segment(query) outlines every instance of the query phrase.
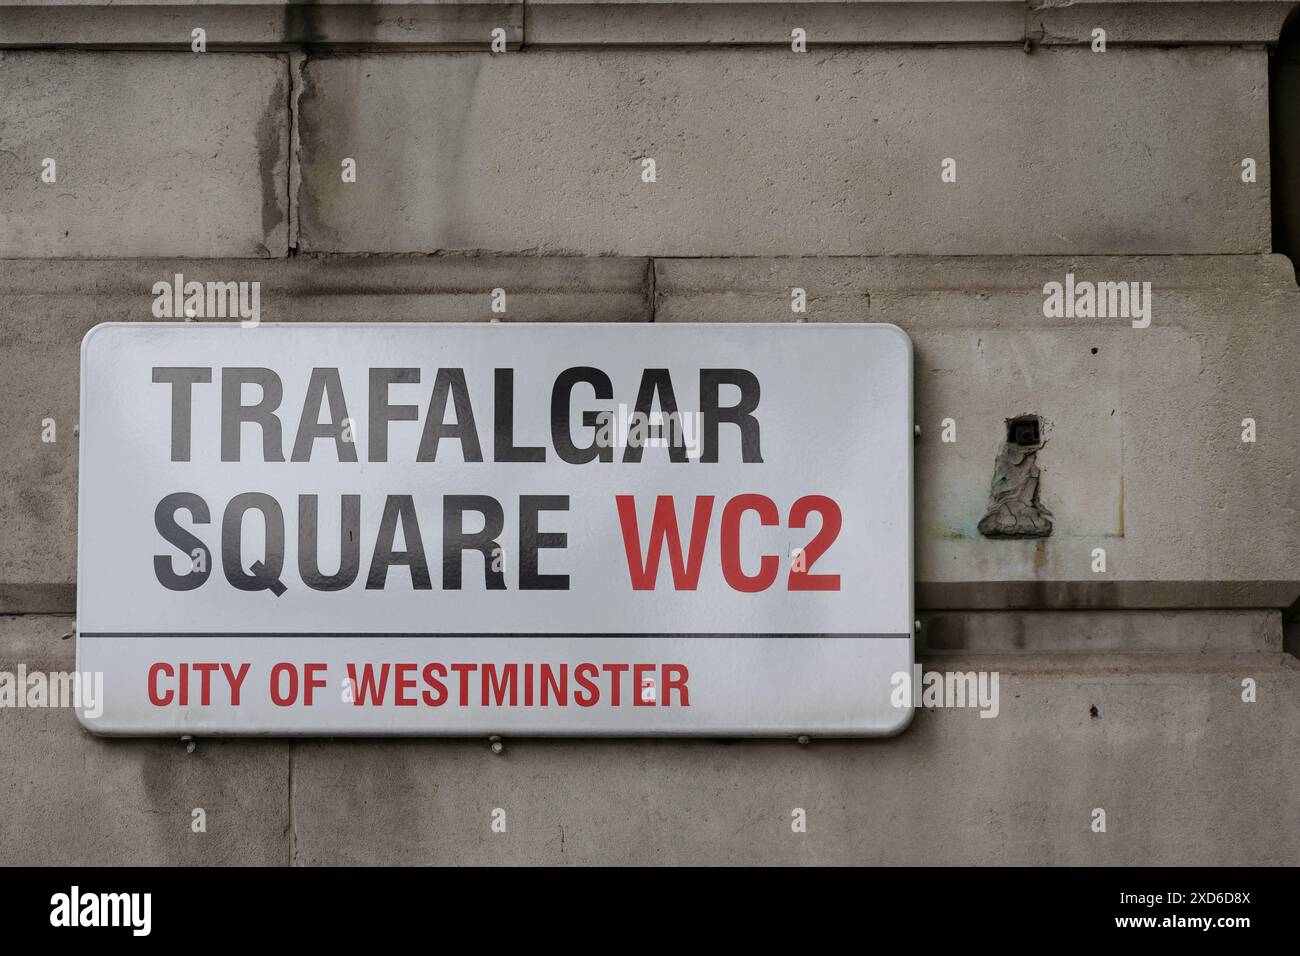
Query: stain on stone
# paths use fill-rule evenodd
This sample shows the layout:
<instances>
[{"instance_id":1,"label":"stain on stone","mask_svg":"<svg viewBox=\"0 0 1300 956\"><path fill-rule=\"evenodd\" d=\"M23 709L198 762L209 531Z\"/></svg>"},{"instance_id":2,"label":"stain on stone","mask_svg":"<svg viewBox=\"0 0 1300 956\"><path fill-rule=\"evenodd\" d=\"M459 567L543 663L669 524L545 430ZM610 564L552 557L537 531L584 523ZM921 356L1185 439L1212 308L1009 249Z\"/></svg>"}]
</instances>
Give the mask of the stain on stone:
<instances>
[{"instance_id":1,"label":"stain on stone","mask_svg":"<svg viewBox=\"0 0 1300 956\"><path fill-rule=\"evenodd\" d=\"M280 202L281 188L280 172L287 159L283 132L285 123L285 105L287 101L287 78L283 76L277 80L271 93L270 101L255 130L255 137L262 183L263 200L262 213L262 228L264 239L270 240L286 217ZM269 254L268 245L264 242L258 246Z\"/></svg>"},{"instance_id":2,"label":"stain on stone","mask_svg":"<svg viewBox=\"0 0 1300 956\"><path fill-rule=\"evenodd\" d=\"M1100 719L1099 709L1094 705L1089 709L1090 718L1095 719Z\"/></svg>"},{"instance_id":3,"label":"stain on stone","mask_svg":"<svg viewBox=\"0 0 1300 956\"><path fill-rule=\"evenodd\" d=\"M963 615L936 614L928 617L922 630L917 650L941 650L946 651L966 649L967 645L966 620Z\"/></svg>"},{"instance_id":4,"label":"stain on stone","mask_svg":"<svg viewBox=\"0 0 1300 956\"><path fill-rule=\"evenodd\" d=\"M1050 510L1040 501L1040 472L1036 463L1036 455L1044 446L1043 425L1038 415L1021 415L1006 420L1007 430L1006 440L1001 444L996 460L988 509L978 525L979 532L988 538L1040 538L1050 536L1053 529Z\"/></svg>"},{"instance_id":5,"label":"stain on stone","mask_svg":"<svg viewBox=\"0 0 1300 956\"><path fill-rule=\"evenodd\" d=\"M285 42L302 44L309 48L325 40L325 31L321 20L321 13L316 0L289 0L283 11L283 37Z\"/></svg>"}]
</instances>

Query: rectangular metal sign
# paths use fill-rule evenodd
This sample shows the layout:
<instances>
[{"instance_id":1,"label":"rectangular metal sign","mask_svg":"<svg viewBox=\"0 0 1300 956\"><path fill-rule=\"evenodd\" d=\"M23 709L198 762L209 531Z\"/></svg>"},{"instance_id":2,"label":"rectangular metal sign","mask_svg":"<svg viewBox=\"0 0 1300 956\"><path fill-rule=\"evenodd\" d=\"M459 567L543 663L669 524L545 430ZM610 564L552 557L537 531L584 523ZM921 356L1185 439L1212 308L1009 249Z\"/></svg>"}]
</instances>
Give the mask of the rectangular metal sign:
<instances>
[{"instance_id":1,"label":"rectangular metal sign","mask_svg":"<svg viewBox=\"0 0 1300 956\"><path fill-rule=\"evenodd\" d=\"M82 346L77 646L78 670L104 673L103 713L81 718L92 731L111 734L618 735L886 735L902 729L912 714L892 693L913 662L911 347L907 335L890 325L449 324L101 324Z\"/></svg>"}]
</instances>

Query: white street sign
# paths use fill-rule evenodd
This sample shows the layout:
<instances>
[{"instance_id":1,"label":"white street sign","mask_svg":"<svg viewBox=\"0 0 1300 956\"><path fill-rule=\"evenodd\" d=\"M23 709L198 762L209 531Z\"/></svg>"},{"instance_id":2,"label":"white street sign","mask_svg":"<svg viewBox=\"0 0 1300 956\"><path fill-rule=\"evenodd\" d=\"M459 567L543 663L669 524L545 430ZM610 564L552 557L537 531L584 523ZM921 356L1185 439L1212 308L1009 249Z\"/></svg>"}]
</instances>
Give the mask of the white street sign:
<instances>
[{"instance_id":1,"label":"white street sign","mask_svg":"<svg viewBox=\"0 0 1300 956\"><path fill-rule=\"evenodd\" d=\"M889 325L453 324L103 324L87 334L82 348L77 669L104 672L104 713L83 723L106 734L623 735L885 735L904 728L912 711L893 702L896 673L911 679L913 640L911 347L905 333Z\"/></svg>"}]
</instances>

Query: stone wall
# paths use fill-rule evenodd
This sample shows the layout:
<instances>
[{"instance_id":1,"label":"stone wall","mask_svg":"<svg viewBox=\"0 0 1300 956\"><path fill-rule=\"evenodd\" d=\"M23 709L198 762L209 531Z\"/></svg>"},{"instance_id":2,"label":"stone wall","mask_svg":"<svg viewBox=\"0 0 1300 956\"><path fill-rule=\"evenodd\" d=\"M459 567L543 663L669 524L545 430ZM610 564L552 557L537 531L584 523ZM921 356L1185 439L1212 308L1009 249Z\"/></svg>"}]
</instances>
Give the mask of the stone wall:
<instances>
[{"instance_id":1,"label":"stone wall","mask_svg":"<svg viewBox=\"0 0 1300 956\"><path fill-rule=\"evenodd\" d=\"M479 740L242 740L107 740L87 734L67 710L0 710L0 863L957 863L1300 864L1300 663L1283 649L1300 587L1300 290L1277 236L1297 191L1271 176L1297 86L1268 82L1290 2L741 2L125 3L0 0L0 500L0 671L72 669L74 644L79 340L99 321L151 321L152 283L169 277L261 281L264 321L894 322L915 344L917 596L925 667L1001 674L1000 715L927 709L901 737L877 741L509 740L499 756ZM1050 438L1037 460L1055 525L1050 538L994 541L978 533L1007 417L1038 414ZM1045 316L1043 287L1066 280L1150 282L1150 320ZM508 289L509 314L492 316L489 292ZM808 315L790 314L792 287L807 289ZM807 834L790 831L793 807L807 810ZM488 827L495 807L510 815L505 835ZM193 808L207 810L207 833L191 832ZM808 52L791 51L792 29L807 31ZM1107 810L1107 832L1092 831L1094 808ZM193 29L205 29L206 53L191 51ZM657 182L640 179L644 158L655 159ZM356 160L356 183L341 180L343 160Z\"/></svg>"}]
</instances>

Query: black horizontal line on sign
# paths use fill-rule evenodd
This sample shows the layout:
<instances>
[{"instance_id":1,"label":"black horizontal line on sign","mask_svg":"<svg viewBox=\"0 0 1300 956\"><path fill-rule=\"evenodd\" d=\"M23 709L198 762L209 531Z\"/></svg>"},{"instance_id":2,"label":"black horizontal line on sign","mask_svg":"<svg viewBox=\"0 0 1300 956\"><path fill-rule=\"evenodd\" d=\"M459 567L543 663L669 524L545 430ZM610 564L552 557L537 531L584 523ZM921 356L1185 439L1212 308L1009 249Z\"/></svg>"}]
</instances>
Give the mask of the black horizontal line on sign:
<instances>
[{"instance_id":1,"label":"black horizontal line on sign","mask_svg":"<svg viewBox=\"0 0 1300 956\"><path fill-rule=\"evenodd\" d=\"M539 639L544 638L602 638L769 639L786 638L809 639L906 639L912 636L907 633L796 633L772 634L736 633L674 633L668 632L608 633L468 632L417 633L413 632L148 632L114 631L110 632L83 632L78 635L83 638L171 637L180 638L455 638L466 637Z\"/></svg>"}]
</instances>

